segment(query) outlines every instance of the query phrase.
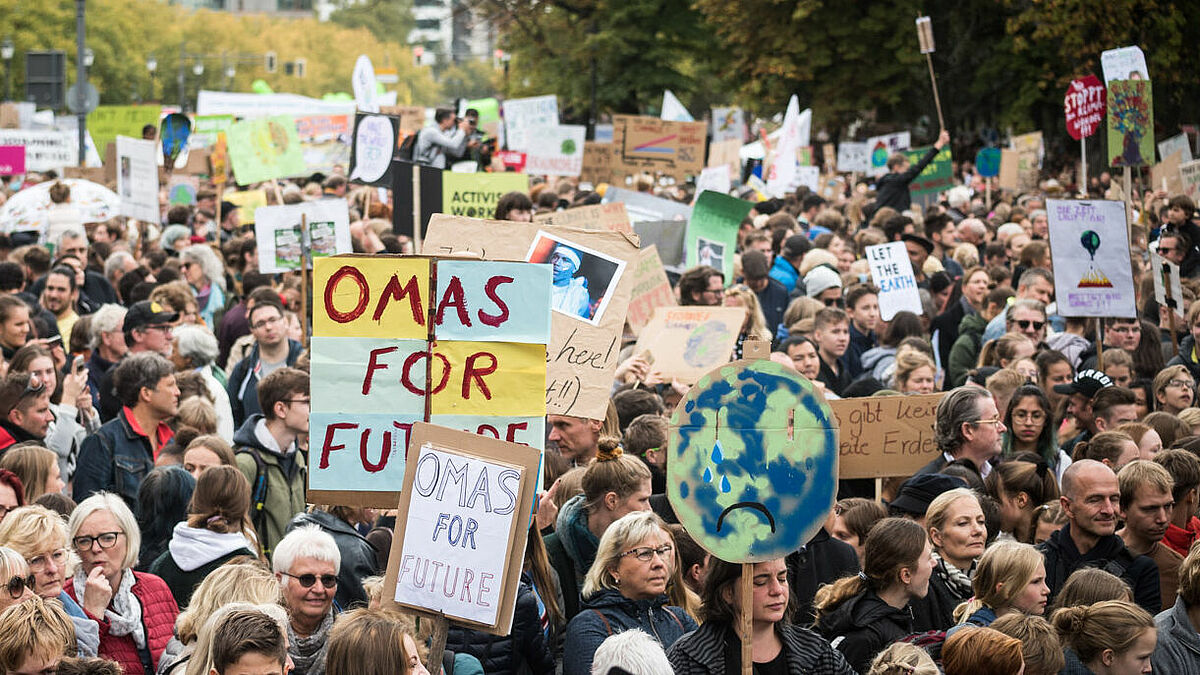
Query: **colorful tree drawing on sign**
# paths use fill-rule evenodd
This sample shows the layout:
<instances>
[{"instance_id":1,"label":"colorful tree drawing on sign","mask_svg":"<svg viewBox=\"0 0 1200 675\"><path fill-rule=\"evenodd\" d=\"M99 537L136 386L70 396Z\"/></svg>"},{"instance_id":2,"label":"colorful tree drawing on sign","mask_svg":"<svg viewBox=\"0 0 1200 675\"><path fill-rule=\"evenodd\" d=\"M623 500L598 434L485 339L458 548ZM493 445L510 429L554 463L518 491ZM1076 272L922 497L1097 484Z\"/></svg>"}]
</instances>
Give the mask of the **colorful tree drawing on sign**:
<instances>
[{"instance_id":1,"label":"colorful tree drawing on sign","mask_svg":"<svg viewBox=\"0 0 1200 675\"><path fill-rule=\"evenodd\" d=\"M1154 152L1152 94L1151 82L1143 80L1115 80L1108 84L1108 143L1111 167L1126 167L1144 166L1153 162Z\"/></svg>"},{"instance_id":2,"label":"colorful tree drawing on sign","mask_svg":"<svg viewBox=\"0 0 1200 675\"><path fill-rule=\"evenodd\" d=\"M1085 230L1081 236L1081 245L1089 254L1091 261L1088 272L1084 275L1079 283L1078 288L1112 288L1112 283L1104 274L1094 266L1095 256L1100 247L1100 237L1094 230Z\"/></svg>"}]
</instances>

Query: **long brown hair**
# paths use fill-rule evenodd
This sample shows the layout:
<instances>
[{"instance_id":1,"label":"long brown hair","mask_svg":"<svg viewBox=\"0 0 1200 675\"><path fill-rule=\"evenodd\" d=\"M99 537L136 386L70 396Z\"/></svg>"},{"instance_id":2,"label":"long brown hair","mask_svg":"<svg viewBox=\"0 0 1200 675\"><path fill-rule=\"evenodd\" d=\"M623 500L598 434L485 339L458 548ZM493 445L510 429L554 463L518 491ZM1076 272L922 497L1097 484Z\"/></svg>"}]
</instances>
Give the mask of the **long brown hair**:
<instances>
[{"instance_id":1,"label":"long brown hair","mask_svg":"<svg viewBox=\"0 0 1200 675\"><path fill-rule=\"evenodd\" d=\"M818 620L850 598L866 590L878 591L883 590L899 582L899 574L903 568L915 569L924 550L928 539L925 529L915 522L904 518L890 517L881 520L870 530L864 550L861 575L845 577L819 588L814 599L814 606Z\"/></svg>"},{"instance_id":2,"label":"long brown hair","mask_svg":"<svg viewBox=\"0 0 1200 675\"><path fill-rule=\"evenodd\" d=\"M189 506L188 527L206 529L216 533L240 532L251 542L256 553L260 553L261 542L249 516L250 500L250 486L244 475L235 466L221 466L209 467L199 475Z\"/></svg>"},{"instance_id":3,"label":"long brown hair","mask_svg":"<svg viewBox=\"0 0 1200 675\"><path fill-rule=\"evenodd\" d=\"M551 566L542 536L535 522L531 522L527 534L527 544L525 558L525 566L532 577L538 594L544 604L552 626L560 627L565 625L566 619L556 599L559 594L559 588L556 575Z\"/></svg>"}]
</instances>

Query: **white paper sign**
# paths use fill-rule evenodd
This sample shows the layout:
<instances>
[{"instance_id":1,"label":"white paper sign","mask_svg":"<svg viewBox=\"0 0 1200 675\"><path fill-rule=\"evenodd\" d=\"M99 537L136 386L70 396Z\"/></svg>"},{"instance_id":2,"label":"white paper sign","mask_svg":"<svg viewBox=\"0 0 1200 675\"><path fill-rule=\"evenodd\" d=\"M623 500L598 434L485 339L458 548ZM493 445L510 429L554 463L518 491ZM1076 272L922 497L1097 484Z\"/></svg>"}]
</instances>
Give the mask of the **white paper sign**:
<instances>
[{"instance_id":1,"label":"white paper sign","mask_svg":"<svg viewBox=\"0 0 1200 675\"><path fill-rule=\"evenodd\" d=\"M801 123L798 99L797 95L792 95L787 106L783 123L767 179L768 188L774 196L782 198L799 184L797 176L797 151L805 144L801 142Z\"/></svg>"},{"instance_id":2,"label":"white paper sign","mask_svg":"<svg viewBox=\"0 0 1200 675\"><path fill-rule=\"evenodd\" d=\"M1150 80L1143 51L1137 45L1104 51L1101 55L1101 62L1105 85L1114 80L1141 79ZM1136 73L1137 77L1133 77Z\"/></svg>"},{"instance_id":3,"label":"white paper sign","mask_svg":"<svg viewBox=\"0 0 1200 675\"><path fill-rule=\"evenodd\" d=\"M265 274L279 273L300 269L302 245L306 243L310 249L312 258L323 257L352 252L347 200L343 199L323 199L299 204L260 207L255 210L254 223L260 271ZM307 233L301 230L302 215L307 227Z\"/></svg>"},{"instance_id":4,"label":"white paper sign","mask_svg":"<svg viewBox=\"0 0 1200 675\"><path fill-rule=\"evenodd\" d=\"M886 162L889 156L893 153L909 149L911 145L911 133L907 131L868 138L867 147L869 163L869 173L874 176L882 175L887 172Z\"/></svg>"},{"instance_id":5,"label":"white paper sign","mask_svg":"<svg viewBox=\"0 0 1200 675\"><path fill-rule=\"evenodd\" d=\"M354 140L354 156L355 164L348 180L359 180L367 184L377 182L387 171L392 160L393 150L397 145L392 121L387 116L364 116L359 123Z\"/></svg>"},{"instance_id":6,"label":"white paper sign","mask_svg":"<svg viewBox=\"0 0 1200 675\"><path fill-rule=\"evenodd\" d=\"M1197 160L1179 165L1180 174L1183 187L1183 193L1189 197L1195 202L1200 200L1200 160Z\"/></svg>"},{"instance_id":7,"label":"white paper sign","mask_svg":"<svg viewBox=\"0 0 1200 675\"><path fill-rule=\"evenodd\" d=\"M198 94L197 115L232 115L246 119L282 115L291 115L296 117L334 115L354 115L356 108L356 102L330 102L314 98L293 94L266 94L210 91L202 90Z\"/></svg>"},{"instance_id":8,"label":"white paper sign","mask_svg":"<svg viewBox=\"0 0 1200 675\"><path fill-rule=\"evenodd\" d=\"M660 118L664 120L682 122L693 122L694 118L686 108L670 90L664 90L663 101Z\"/></svg>"},{"instance_id":9,"label":"white paper sign","mask_svg":"<svg viewBox=\"0 0 1200 675\"><path fill-rule=\"evenodd\" d=\"M377 101L377 84L373 66L368 56L364 54L358 57L352 76L352 85L357 106L361 110L365 112L379 112L379 105Z\"/></svg>"},{"instance_id":10,"label":"white paper sign","mask_svg":"<svg viewBox=\"0 0 1200 675\"><path fill-rule=\"evenodd\" d=\"M1181 133L1156 144L1159 152L1160 161L1164 161L1176 152L1182 152L1180 162L1185 163L1192 160L1190 144L1187 135Z\"/></svg>"},{"instance_id":11,"label":"white paper sign","mask_svg":"<svg viewBox=\"0 0 1200 675\"><path fill-rule=\"evenodd\" d=\"M730 169L729 165L722 165L720 166L703 168L697 180L695 193L698 197L703 191L708 190L714 191L723 194L729 194L731 188Z\"/></svg>"},{"instance_id":12,"label":"white paper sign","mask_svg":"<svg viewBox=\"0 0 1200 675\"><path fill-rule=\"evenodd\" d=\"M865 173L871 171L870 160L870 150L867 142L841 142L837 148L837 171L844 173L850 172Z\"/></svg>"},{"instance_id":13,"label":"white paper sign","mask_svg":"<svg viewBox=\"0 0 1200 675\"><path fill-rule=\"evenodd\" d=\"M1156 300L1160 306L1173 307L1175 313L1181 318L1185 318L1185 308L1182 292L1179 266L1156 253L1153 249L1150 253ZM1166 294L1169 287L1171 299L1169 302Z\"/></svg>"},{"instance_id":14,"label":"white paper sign","mask_svg":"<svg viewBox=\"0 0 1200 675\"><path fill-rule=\"evenodd\" d=\"M568 176L579 176L582 170L584 144L586 137L586 127L581 125L559 125L540 129L531 137L524 173L535 175Z\"/></svg>"},{"instance_id":15,"label":"white paper sign","mask_svg":"<svg viewBox=\"0 0 1200 675\"><path fill-rule=\"evenodd\" d=\"M514 99L503 102L502 108L506 130L506 138L509 150L528 152L533 138L532 130L558 126L559 119L556 95L547 95L522 99Z\"/></svg>"},{"instance_id":16,"label":"white paper sign","mask_svg":"<svg viewBox=\"0 0 1200 675\"><path fill-rule=\"evenodd\" d=\"M440 450L427 443L420 448L418 458L408 466L415 472L397 577L394 601L489 625L496 623L501 602L509 537L519 500L522 469Z\"/></svg>"},{"instance_id":17,"label":"white paper sign","mask_svg":"<svg viewBox=\"0 0 1200 675\"><path fill-rule=\"evenodd\" d=\"M922 315L922 305L918 288L904 242L891 242L886 244L868 246L865 250L873 282L879 290L879 306L882 319L889 322L899 311L907 311Z\"/></svg>"},{"instance_id":18,"label":"white paper sign","mask_svg":"<svg viewBox=\"0 0 1200 675\"><path fill-rule=\"evenodd\" d=\"M820 171L819 167L813 166L798 166L796 176L798 185L806 186L814 193L820 191Z\"/></svg>"},{"instance_id":19,"label":"white paper sign","mask_svg":"<svg viewBox=\"0 0 1200 675\"><path fill-rule=\"evenodd\" d=\"M138 139L122 136L116 136L117 169L117 193L120 198L120 214L126 216L148 222L156 223L161 219L158 200L159 187L158 178L158 145L155 141Z\"/></svg>"},{"instance_id":20,"label":"white paper sign","mask_svg":"<svg viewBox=\"0 0 1200 675\"><path fill-rule=\"evenodd\" d=\"M716 143L728 140L736 140L740 142L745 142L746 134L746 127L743 109L736 107L714 107L712 111L712 142Z\"/></svg>"},{"instance_id":21,"label":"white paper sign","mask_svg":"<svg viewBox=\"0 0 1200 675\"><path fill-rule=\"evenodd\" d=\"M78 139L76 131L30 130L14 129L1 129L0 134L0 146L26 146L26 171L37 172L62 169L67 166L76 166L78 158Z\"/></svg>"},{"instance_id":22,"label":"white paper sign","mask_svg":"<svg viewBox=\"0 0 1200 675\"><path fill-rule=\"evenodd\" d=\"M1049 231L1058 314L1065 317L1137 317L1124 202L1117 201L1048 200Z\"/></svg>"}]
</instances>

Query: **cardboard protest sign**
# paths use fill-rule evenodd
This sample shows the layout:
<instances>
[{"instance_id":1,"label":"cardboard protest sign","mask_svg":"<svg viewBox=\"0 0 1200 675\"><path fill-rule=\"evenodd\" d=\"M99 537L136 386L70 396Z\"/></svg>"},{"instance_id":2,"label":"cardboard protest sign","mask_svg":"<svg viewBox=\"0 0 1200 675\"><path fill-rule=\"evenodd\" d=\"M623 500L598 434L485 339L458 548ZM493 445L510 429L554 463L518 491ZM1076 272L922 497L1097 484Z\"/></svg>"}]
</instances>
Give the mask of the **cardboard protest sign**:
<instances>
[{"instance_id":1,"label":"cardboard protest sign","mask_svg":"<svg viewBox=\"0 0 1200 675\"><path fill-rule=\"evenodd\" d=\"M349 180L353 182L381 187L391 187L393 183L391 168L399 133L399 119L390 116L359 113L355 120L352 150L350 160Z\"/></svg>"},{"instance_id":2,"label":"cardboard protest sign","mask_svg":"<svg viewBox=\"0 0 1200 675\"><path fill-rule=\"evenodd\" d=\"M614 130L613 145L616 150L615 164L618 171L625 174L644 172L668 174L680 181L699 174L705 163L706 124L702 122L674 122L652 117L621 115L613 115Z\"/></svg>"},{"instance_id":3,"label":"cardboard protest sign","mask_svg":"<svg viewBox=\"0 0 1200 675\"><path fill-rule=\"evenodd\" d=\"M294 118L290 116L281 116L258 118L235 123L227 131L229 154L235 179L239 185L244 185L279 178L304 174L306 169Z\"/></svg>"},{"instance_id":4,"label":"cardboard protest sign","mask_svg":"<svg viewBox=\"0 0 1200 675\"><path fill-rule=\"evenodd\" d=\"M401 140L411 134L416 133L426 125L426 115L424 106L402 105L395 106L380 106L380 114L399 118Z\"/></svg>"},{"instance_id":5,"label":"cardboard protest sign","mask_svg":"<svg viewBox=\"0 0 1200 675\"><path fill-rule=\"evenodd\" d=\"M1196 160L1179 165L1179 169L1181 186L1181 192L1191 198L1193 202L1200 201L1200 160Z\"/></svg>"},{"instance_id":6,"label":"cardboard protest sign","mask_svg":"<svg viewBox=\"0 0 1200 675\"><path fill-rule=\"evenodd\" d=\"M912 266L904 242L891 242L884 244L868 246L865 250L873 282L879 290L879 305L882 319L889 322L899 311L908 311L919 315L923 313L922 305Z\"/></svg>"},{"instance_id":7,"label":"cardboard protest sign","mask_svg":"<svg viewBox=\"0 0 1200 675\"><path fill-rule=\"evenodd\" d=\"M1132 167L1149 165L1153 160L1154 154L1153 106L1151 82L1144 80L1114 80L1108 83L1108 145L1109 167Z\"/></svg>"},{"instance_id":8,"label":"cardboard protest sign","mask_svg":"<svg viewBox=\"0 0 1200 675\"><path fill-rule=\"evenodd\" d=\"M641 248L655 247L666 270L679 274L684 271L686 221L670 220L672 221L643 221L634 223L633 228L639 239Z\"/></svg>"},{"instance_id":9,"label":"cardboard protest sign","mask_svg":"<svg viewBox=\"0 0 1200 675\"><path fill-rule=\"evenodd\" d=\"M21 129L0 129L0 146L23 146L25 150L26 171L41 172L60 169L64 167L76 165L78 160L78 138L74 131L27 130Z\"/></svg>"},{"instance_id":10,"label":"cardboard protest sign","mask_svg":"<svg viewBox=\"0 0 1200 675\"><path fill-rule=\"evenodd\" d=\"M1150 80L1144 54L1139 46L1129 46L1120 48L1103 51L1101 55L1102 70L1106 85L1115 80L1130 80L1135 79Z\"/></svg>"},{"instance_id":11,"label":"cardboard protest sign","mask_svg":"<svg viewBox=\"0 0 1200 675\"><path fill-rule=\"evenodd\" d=\"M559 227L572 227L593 230L607 230L631 233L633 231L624 204L617 202L571 208L561 211L542 212L534 215L534 222Z\"/></svg>"},{"instance_id":12,"label":"cardboard protest sign","mask_svg":"<svg viewBox=\"0 0 1200 675\"><path fill-rule=\"evenodd\" d=\"M223 194L223 200L232 203L240 208L240 222L244 225L254 224L255 213L258 208L268 205L267 195L264 189L242 191L228 191Z\"/></svg>"},{"instance_id":13,"label":"cardboard protest sign","mask_svg":"<svg viewBox=\"0 0 1200 675\"><path fill-rule=\"evenodd\" d=\"M871 171L871 153L869 144L865 142L853 142L845 141L837 145L837 153L836 164L838 172L846 172L867 173Z\"/></svg>"},{"instance_id":14,"label":"cardboard protest sign","mask_svg":"<svg viewBox=\"0 0 1200 675\"><path fill-rule=\"evenodd\" d=\"M346 167L350 162L353 118L347 115L301 116L295 119L297 133L307 173L328 173L333 171L335 166Z\"/></svg>"},{"instance_id":15,"label":"cardboard protest sign","mask_svg":"<svg viewBox=\"0 0 1200 675\"><path fill-rule=\"evenodd\" d=\"M431 218L424 242L424 253L431 255L476 254L487 260L531 260L537 253L554 255L560 245L575 249L582 264L567 278L567 256L561 255L560 281L569 287L577 286L580 275L586 277L590 317L571 315L564 311L552 311L551 339L542 369L545 378L545 413L603 419L607 410L611 384L617 364L631 285L631 276L615 269L619 260L627 268L636 260L637 246L632 236L618 232L556 228L537 223L480 220L436 214ZM523 296L520 303L529 303Z\"/></svg>"},{"instance_id":16,"label":"cardboard protest sign","mask_svg":"<svg viewBox=\"0 0 1200 675\"><path fill-rule=\"evenodd\" d=\"M839 479L875 478L912 475L939 455L934 430L937 407L943 394L932 394L841 399L829 401L829 405L836 419L839 433Z\"/></svg>"},{"instance_id":17,"label":"cardboard protest sign","mask_svg":"<svg viewBox=\"0 0 1200 675\"><path fill-rule=\"evenodd\" d=\"M1129 240L1124 203L1119 201L1047 200L1047 207L1056 297L1059 314L1065 317L1136 317L1135 293L1130 259Z\"/></svg>"},{"instance_id":18,"label":"cardboard protest sign","mask_svg":"<svg viewBox=\"0 0 1200 675\"><path fill-rule=\"evenodd\" d=\"M295 116L316 115L354 115L356 106L354 102L338 100L329 101L295 94L243 92L227 92L206 90L202 89L197 96L197 114L201 116L214 115L233 115L245 119L285 115Z\"/></svg>"},{"instance_id":19,"label":"cardboard protest sign","mask_svg":"<svg viewBox=\"0 0 1200 675\"><path fill-rule=\"evenodd\" d=\"M707 265L722 271L726 279L733 279L733 258L741 222L753 207L751 203L726 195L706 190L697 199L688 222L685 246L686 266Z\"/></svg>"},{"instance_id":20,"label":"cardboard protest sign","mask_svg":"<svg viewBox=\"0 0 1200 675\"><path fill-rule=\"evenodd\" d=\"M372 63L367 55L363 54L358 57L352 75L352 87L358 109L365 112L379 112L377 81Z\"/></svg>"},{"instance_id":21,"label":"cardboard protest sign","mask_svg":"<svg viewBox=\"0 0 1200 675\"><path fill-rule=\"evenodd\" d=\"M610 143L602 143L585 141L580 176L582 181L589 182L595 186L604 183L623 182L624 176L618 174L615 166L616 148Z\"/></svg>"},{"instance_id":22,"label":"cardboard protest sign","mask_svg":"<svg viewBox=\"0 0 1200 675\"><path fill-rule=\"evenodd\" d=\"M120 135L141 139L143 128L148 125L158 128L162 107L155 105L132 105L130 106L99 106L87 115L87 129L91 134L98 150L103 152L109 143L115 142L116 136Z\"/></svg>"},{"instance_id":23,"label":"cardboard protest sign","mask_svg":"<svg viewBox=\"0 0 1200 675\"><path fill-rule=\"evenodd\" d=\"M157 223L161 219L158 199L159 179L157 160L157 145L155 141L118 136L116 140L117 160L117 193L121 200L120 214L140 220Z\"/></svg>"},{"instance_id":24,"label":"cardboard protest sign","mask_svg":"<svg viewBox=\"0 0 1200 675\"><path fill-rule=\"evenodd\" d=\"M24 146L0 146L0 175L16 175L25 173L26 155L26 151Z\"/></svg>"},{"instance_id":25,"label":"cardboard protest sign","mask_svg":"<svg viewBox=\"0 0 1200 675\"><path fill-rule=\"evenodd\" d=\"M1169 195L1176 195L1182 193L1183 185L1180 179L1180 167L1182 163L1183 150L1177 150L1159 163L1152 166L1150 170L1150 189L1164 189Z\"/></svg>"},{"instance_id":26,"label":"cardboard protest sign","mask_svg":"<svg viewBox=\"0 0 1200 675\"><path fill-rule=\"evenodd\" d=\"M744 111L738 107L715 107L711 109L712 121L712 143L717 143L730 140L736 141L740 147L746 137L746 125Z\"/></svg>"},{"instance_id":27,"label":"cardboard protest sign","mask_svg":"<svg viewBox=\"0 0 1200 675\"><path fill-rule=\"evenodd\" d=\"M953 159L950 146L946 145L936 154L934 159L925 168L909 185L910 195L915 198L939 193L948 189L954 185L953 174ZM925 147L903 151L913 165L917 164L931 148Z\"/></svg>"},{"instance_id":28,"label":"cardboard protest sign","mask_svg":"<svg viewBox=\"0 0 1200 675\"><path fill-rule=\"evenodd\" d=\"M195 205L197 194L199 190L199 178L193 175L177 174L171 174L167 182L168 198L168 203L172 205L181 205L190 206Z\"/></svg>"},{"instance_id":29,"label":"cardboard protest sign","mask_svg":"<svg viewBox=\"0 0 1200 675\"><path fill-rule=\"evenodd\" d=\"M415 164L409 161L393 160L392 167L393 184L392 191L393 200L392 207L393 230L396 234L418 239L418 233L423 233L431 215L443 211L443 191L442 176L450 173L434 167ZM414 214L416 207L419 201L419 214Z\"/></svg>"},{"instance_id":30,"label":"cardboard protest sign","mask_svg":"<svg viewBox=\"0 0 1200 675\"><path fill-rule=\"evenodd\" d=\"M707 169L724 166L728 167L730 180L741 180L741 165L740 151L743 143L735 138L721 141L715 141L709 145L709 153L706 165Z\"/></svg>"},{"instance_id":31,"label":"cardboard protest sign","mask_svg":"<svg viewBox=\"0 0 1200 675\"><path fill-rule=\"evenodd\" d=\"M482 173L468 174L446 172L442 173L442 197L440 210L446 214L480 218L489 218L493 216L500 197L509 192L529 192L528 175L508 173Z\"/></svg>"},{"instance_id":32,"label":"cardboard protest sign","mask_svg":"<svg viewBox=\"0 0 1200 675\"><path fill-rule=\"evenodd\" d=\"M210 147L218 142L218 137L226 133L236 119L231 115L196 115L194 119L192 134L188 138L189 148L196 149Z\"/></svg>"},{"instance_id":33,"label":"cardboard protest sign","mask_svg":"<svg viewBox=\"0 0 1200 675\"><path fill-rule=\"evenodd\" d=\"M1153 249L1150 254L1154 284L1155 297L1157 304L1171 308L1182 320L1186 314L1181 285L1180 266L1162 257Z\"/></svg>"},{"instance_id":34,"label":"cardboard protest sign","mask_svg":"<svg viewBox=\"0 0 1200 675\"><path fill-rule=\"evenodd\" d=\"M529 141L525 172L535 175L562 176L580 176L583 166L583 153L587 127L579 125L560 125L539 129Z\"/></svg>"},{"instance_id":35,"label":"cardboard protest sign","mask_svg":"<svg viewBox=\"0 0 1200 675\"><path fill-rule=\"evenodd\" d=\"M627 322L635 335L640 334L643 328L651 319L657 307L673 307L678 304L655 246L652 244L640 251L631 271L633 281L627 315Z\"/></svg>"},{"instance_id":36,"label":"cardboard protest sign","mask_svg":"<svg viewBox=\"0 0 1200 675\"><path fill-rule=\"evenodd\" d=\"M1017 167L1018 189L1025 191L1037 190L1039 183L1039 177L1044 156L1043 133L1038 131L1011 137L1011 147L1017 154Z\"/></svg>"},{"instance_id":37,"label":"cardboard protest sign","mask_svg":"<svg viewBox=\"0 0 1200 675\"><path fill-rule=\"evenodd\" d=\"M556 96L552 95L543 96L507 100L502 103L502 111L506 133L505 138L508 149L528 152L537 133L546 128L558 126L559 116Z\"/></svg>"},{"instance_id":38,"label":"cardboard protest sign","mask_svg":"<svg viewBox=\"0 0 1200 675\"><path fill-rule=\"evenodd\" d=\"M611 187L605 192L603 203L623 203L635 228L637 223L649 221L653 222L677 220L684 221L689 219L693 208L687 204L621 188Z\"/></svg>"},{"instance_id":39,"label":"cardboard protest sign","mask_svg":"<svg viewBox=\"0 0 1200 675\"><path fill-rule=\"evenodd\" d=\"M544 438L546 347L550 332L550 267L522 263L375 255L320 257L314 261L314 307L312 349L311 463L309 469L309 498L329 503L385 506L399 498L397 492L405 472L405 449L413 423L427 421L540 448Z\"/></svg>"},{"instance_id":40,"label":"cardboard protest sign","mask_svg":"<svg viewBox=\"0 0 1200 675\"><path fill-rule=\"evenodd\" d=\"M696 193L701 193L705 191L713 191L722 194L728 194L732 187L730 177L730 168L726 165L711 167L705 167L696 181Z\"/></svg>"},{"instance_id":41,"label":"cardboard protest sign","mask_svg":"<svg viewBox=\"0 0 1200 675\"><path fill-rule=\"evenodd\" d=\"M818 194L827 200L831 202L846 194L846 179L836 175L824 175L820 179Z\"/></svg>"},{"instance_id":42,"label":"cardboard protest sign","mask_svg":"<svg viewBox=\"0 0 1200 675\"><path fill-rule=\"evenodd\" d=\"M1020 186L1019 163L1020 159L1017 151L1005 148L1000 150L1000 158L998 178L998 186L1002 189L1017 190Z\"/></svg>"},{"instance_id":43,"label":"cardboard protest sign","mask_svg":"<svg viewBox=\"0 0 1200 675\"><path fill-rule=\"evenodd\" d=\"M1064 111L1068 133L1074 140L1080 140L1094 134L1104 121L1107 102L1105 87L1093 74L1072 81L1064 98Z\"/></svg>"},{"instance_id":44,"label":"cardboard protest sign","mask_svg":"<svg viewBox=\"0 0 1200 675\"><path fill-rule=\"evenodd\" d=\"M683 307L662 306L655 308L651 317L642 328L634 354L649 354L653 372L660 373L665 381L676 379L687 384L695 383L706 373L718 366L729 362L746 316L745 307L691 306Z\"/></svg>"},{"instance_id":45,"label":"cardboard protest sign","mask_svg":"<svg viewBox=\"0 0 1200 675\"><path fill-rule=\"evenodd\" d=\"M1169 157L1177 152L1181 153L1181 163L1191 162L1192 158L1190 144L1187 133L1182 133L1169 138L1157 144L1160 160L1164 161Z\"/></svg>"},{"instance_id":46,"label":"cardboard protest sign","mask_svg":"<svg viewBox=\"0 0 1200 675\"><path fill-rule=\"evenodd\" d=\"M218 136L217 142L212 146L208 156L210 172L209 173L214 184L218 186L222 186L227 182L228 174L228 149L227 140L223 131Z\"/></svg>"},{"instance_id":47,"label":"cardboard protest sign","mask_svg":"<svg viewBox=\"0 0 1200 675\"><path fill-rule=\"evenodd\" d=\"M260 272L267 275L302 269L302 246L309 249L310 260L307 267L312 268L312 260L353 251L349 225L348 205L345 199L323 199L290 205L264 206L257 209L253 217Z\"/></svg>"},{"instance_id":48,"label":"cardboard protest sign","mask_svg":"<svg viewBox=\"0 0 1200 675\"><path fill-rule=\"evenodd\" d=\"M870 167L868 173L874 176L882 175L887 172L887 160L894 153L908 149L911 145L911 133L906 131L867 138L866 144L869 154Z\"/></svg>"},{"instance_id":49,"label":"cardboard protest sign","mask_svg":"<svg viewBox=\"0 0 1200 675\"><path fill-rule=\"evenodd\" d=\"M158 138L161 145L164 166L171 167L176 166L176 162L188 147L188 143L191 133L192 124L190 119L182 113L171 113L162 118L158 134Z\"/></svg>"},{"instance_id":50,"label":"cardboard protest sign","mask_svg":"<svg viewBox=\"0 0 1200 675\"><path fill-rule=\"evenodd\" d=\"M681 523L698 543L717 558L738 564L780 559L804 545L820 529L836 498L839 459L837 422L828 404L808 380L786 366L764 359L726 364L704 375L677 406L670 421L667 473L668 498Z\"/></svg>"},{"instance_id":51,"label":"cardboard protest sign","mask_svg":"<svg viewBox=\"0 0 1200 675\"><path fill-rule=\"evenodd\" d=\"M416 422L408 449L414 469L405 475L385 582L385 603L438 613L459 624L497 635L510 634L526 543L526 532L535 502L535 486L539 469L539 453L532 448Z\"/></svg>"}]
</instances>

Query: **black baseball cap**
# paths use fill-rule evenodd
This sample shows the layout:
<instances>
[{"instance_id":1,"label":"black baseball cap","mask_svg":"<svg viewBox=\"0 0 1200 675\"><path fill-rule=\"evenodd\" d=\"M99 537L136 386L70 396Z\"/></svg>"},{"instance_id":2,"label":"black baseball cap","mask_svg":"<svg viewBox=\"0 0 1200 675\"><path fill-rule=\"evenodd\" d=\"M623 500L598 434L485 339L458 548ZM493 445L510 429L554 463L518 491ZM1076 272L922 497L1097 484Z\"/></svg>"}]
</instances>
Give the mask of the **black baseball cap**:
<instances>
[{"instance_id":1,"label":"black baseball cap","mask_svg":"<svg viewBox=\"0 0 1200 675\"><path fill-rule=\"evenodd\" d=\"M898 496L889 505L901 511L919 516L925 515L931 502L938 496L945 492L957 488L969 487L964 481L958 477L934 473L917 475L910 478L902 484Z\"/></svg>"},{"instance_id":2,"label":"black baseball cap","mask_svg":"<svg viewBox=\"0 0 1200 675\"><path fill-rule=\"evenodd\" d=\"M1090 399L1102 389L1114 385L1113 381L1105 373L1092 369L1083 369L1076 374L1072 382L1055 385L1054 392L1067 395L1080 394Z\"/></svg>"},{"instance_id":3,"label":"black baseball cap","mask_svg":"<svg viewBox=\"0 0 1200 675\"><path fill-rule=\"evenodd\" d=\"M168 309L156 301L144 300L136 303L129 309L125 316L123 329L126 334L137 328L141 328L149 325L174 323L178 318L178 314Z\"/></svg>"},{"instance_id":4,"label":"black baseball cap","mask_svg":"<svg viewBox=\"0 0 1200 675\"><path fill-rule=\"evenodd\" d=\"M928 254L933 254L935 246L932 241L924 237L914 234L903 234L900 239L906 242L911 241L920 245L925 249Z\"/></svg>"}]
</instances>

